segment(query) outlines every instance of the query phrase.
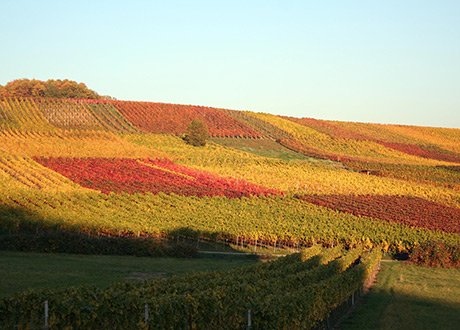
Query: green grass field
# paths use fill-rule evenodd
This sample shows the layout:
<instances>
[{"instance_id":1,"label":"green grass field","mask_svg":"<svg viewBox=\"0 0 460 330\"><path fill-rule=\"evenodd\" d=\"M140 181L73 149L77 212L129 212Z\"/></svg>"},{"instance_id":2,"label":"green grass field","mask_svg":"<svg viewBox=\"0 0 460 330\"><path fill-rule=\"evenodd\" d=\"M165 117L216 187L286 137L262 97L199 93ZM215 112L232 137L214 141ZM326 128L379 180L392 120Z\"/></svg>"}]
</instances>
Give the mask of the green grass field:
<instances>
[{"instance_id":1,"label":"green grass field","mask_svg":"<svg viewBox=\"0 0 460 330\"><path fill-rule=\"evenodd\" d=\"M460 269L439 269L427 268L396 261L384 260L381 265L381 270L377 276L377 280L370 292L363 300L348 320L342 323L343 329L458 329L460 324Z\"/></svg>"},{"instance_id":2,"label":"green grass field","mask_svg":"<svg viewBox=\"0 0 460 330\"><path fill-rule=\"evenodd\" d=\"M101 256L58 254L29 253L0 251L0 298L29 289L48 288L62 288L79 285L92 285L103 287L118 281L131 280L140 280L189 272L202 271L224 270L254 263L256 259L237 257L218 258L208 257L186 259L172 258L157 258L122 256Z\"/></svg>"},{"instance_id":3,"label":"green grass field","mask_svg":"<svg viewBox=\"0 0 460 330\"><path fill-rule=\"evenodd\" d=\"M236 149L255 154L256 155L265 157L278 158L283 160L302 159L311 159L304 155L291 150L270 139L265 138L263 139L255 139L233 138L212 138L211 141L224 146Z\"/></svg>"}]
</instances>

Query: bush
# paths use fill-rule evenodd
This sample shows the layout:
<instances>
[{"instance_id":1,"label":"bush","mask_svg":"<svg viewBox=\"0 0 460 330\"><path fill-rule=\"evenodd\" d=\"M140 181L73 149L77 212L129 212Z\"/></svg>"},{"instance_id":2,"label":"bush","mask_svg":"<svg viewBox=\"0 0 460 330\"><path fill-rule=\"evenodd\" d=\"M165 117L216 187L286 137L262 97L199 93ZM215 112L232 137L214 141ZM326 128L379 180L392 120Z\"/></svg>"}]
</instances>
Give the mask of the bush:
<instances>
[{"instance_id":1,"label":"bush","mask_svg":"<svg viewBox=\"0 0 460 330\"><path fill-rule=\"evenodd\" d=\"M19 79L8 82L5 86L0 86L0 97L39 97L62 98L100 99L101 97L94 91L90 89L83 83L79 83L68 79L62 80L54 80L52 79L44 81L33 79Z\"/></svg>"},{"instance_id":2,"label":"bush","mask_svg":"<svg viewBox=\"0 0 460 330\"><path fill-rule=\"evenodd\" d=\"M441 242L429 241L416 246L412 251L409 256L409 261L416 264L431 267L442 267L446 268L453 267L460 267L460 246L449 246Z\"/></svg>"},{"instance_id":3,"label":"bush","mask_svg":"<svg viewBox=\"0 0 460 330\"><path fill-rule=\"evenodd\" d=\"M199 120L193 120L188 127L185 133L183 138L185 142L191 145L196 146L204 146L206 145L206 141L209 137L208 131L207 127L205 123Z\"/></svg>"}]
</instances>

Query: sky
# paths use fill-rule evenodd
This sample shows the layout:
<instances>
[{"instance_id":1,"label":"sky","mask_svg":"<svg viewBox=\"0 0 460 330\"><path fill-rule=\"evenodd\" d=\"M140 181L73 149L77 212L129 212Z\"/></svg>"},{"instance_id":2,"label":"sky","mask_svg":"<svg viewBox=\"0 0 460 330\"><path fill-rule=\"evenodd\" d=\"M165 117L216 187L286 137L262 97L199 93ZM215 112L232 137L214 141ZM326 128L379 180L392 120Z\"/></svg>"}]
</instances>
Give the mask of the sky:
<instances>
[{"instance_id":1,"label":"sky","mask_svg":"<svg viewBox=\"0 0 460 330\"><path fill-rule=\"evenodd\" d=\"M17 78L56 79L70 79L85 83L100 94L113 96L119 99L202 105L312 118L351 121L408 124L460 128L460 1L424 0L347 1L343 0L295 0L148 1L134 0L50 1L0 0L0 85Z\"/></svg>"}]
</instances>

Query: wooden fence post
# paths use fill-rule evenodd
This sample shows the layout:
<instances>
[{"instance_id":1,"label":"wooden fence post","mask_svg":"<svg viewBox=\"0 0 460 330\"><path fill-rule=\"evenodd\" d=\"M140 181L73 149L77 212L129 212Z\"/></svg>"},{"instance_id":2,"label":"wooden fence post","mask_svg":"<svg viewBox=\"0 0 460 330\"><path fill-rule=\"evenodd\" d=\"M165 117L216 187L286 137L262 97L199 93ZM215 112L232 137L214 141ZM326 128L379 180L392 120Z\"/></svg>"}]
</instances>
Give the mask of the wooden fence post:
<instances>
[{"instance_id":1,"label":"wooden fence post","mask_svg":"<svg viewBox=\"0 0 460 330\"><path fill-rule=\"evenodd\" d=\"M247 313L247 330L253 329L252 328L252 322L251 309L249 309Z\"/></svg>"},{"instance_id":2,"label":"wooden fence post","mask_svg":"<svg viewBox=\"0 0 460 330\"><path fill-rule=\"evenodd\" d=\"M147 325L148 324L149 318L149 308L147 302L144 306L144 321Z\"/></svg>"},{"instance_id":3,"label":"wooden fence post","mask_svg":"<svg viewBox=\"0 0 460 330\"><path fill-rule=\"evenodd\" d=\"M49 308L48 301L47 299L44 303L44 325L45 329L48 329L49 323Z\"/></svg>"}]
</instances>

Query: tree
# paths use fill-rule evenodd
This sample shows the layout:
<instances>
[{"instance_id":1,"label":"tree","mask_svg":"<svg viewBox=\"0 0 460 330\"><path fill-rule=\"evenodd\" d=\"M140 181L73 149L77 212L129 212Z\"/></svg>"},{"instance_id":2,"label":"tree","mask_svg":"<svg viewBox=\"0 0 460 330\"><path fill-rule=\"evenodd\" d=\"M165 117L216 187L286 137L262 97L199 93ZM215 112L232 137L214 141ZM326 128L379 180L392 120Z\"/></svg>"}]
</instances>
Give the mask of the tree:
<instances>
[{"instance_id":1,"label":"tree","mask_svg":"<svg viewBox=\"0 0 460 330\"><path fill-rule=\"evenodd\" d=\"M90 89L83 83L79 83L69 80L52 80L42 81L34 79L19 79L8 82L4 87L0 88L0 96L19 97L39 97L64 98L100 99L101 97L94 91Z\"/></svg>"},{"instance_id":2,"label":"tree","mask_svg":"<svg viewBox=\"0 0 460 330\"><path fill-rule=\"evenodd\" d=\"M192 120L185 133L183 138L185 142L191 145L196 146L204 146L206 145L206 141L209 137L208 131L207 127L205 123L199 120Z\"/></svg>"}]
</instances>

